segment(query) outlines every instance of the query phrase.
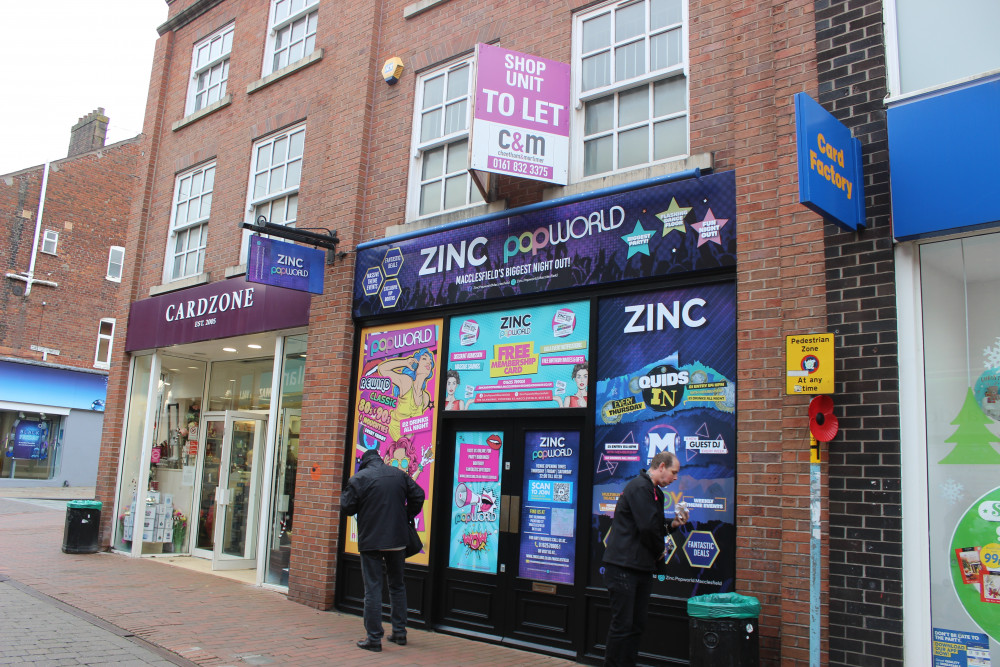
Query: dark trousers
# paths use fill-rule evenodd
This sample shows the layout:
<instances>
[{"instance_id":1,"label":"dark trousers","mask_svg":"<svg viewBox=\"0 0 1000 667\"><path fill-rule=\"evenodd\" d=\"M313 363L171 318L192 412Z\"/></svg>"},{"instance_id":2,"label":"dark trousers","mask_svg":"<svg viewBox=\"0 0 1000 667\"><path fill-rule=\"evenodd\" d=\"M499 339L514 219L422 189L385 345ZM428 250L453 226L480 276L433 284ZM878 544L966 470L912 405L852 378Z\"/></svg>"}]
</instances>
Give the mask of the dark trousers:
<instances>
[{"instance_id":1,"label":"dark trousers","mask_svg":"<svg viewBox=\"0 0 1000 667\"><path fill-rule=\"evenodd\" d=\"M382 596L383 576L387 575L391 612L391 620L393 635L406 636L407 607L406 592L403 578L405 558L403 550L391 551L364 551L360 553L365 592L364 611L363 618L368 641L376 643L380 643L384 633L382 622Z\"/></svg>"},{"instance_id":2,"label":"dark trousers","mask_svg":"<svg viewBox=\"0 0 1000 667\"><path fill-rule=\"evenodd\" d=\"M605 657L605 665L609 667L628 667L636 665L640 640L646 624L648 602L652 588L652 578L650 573L620 567L610 564L605 564L604 578L610 597L611 620L606 642Z\"/></svg>"}]
</instances>

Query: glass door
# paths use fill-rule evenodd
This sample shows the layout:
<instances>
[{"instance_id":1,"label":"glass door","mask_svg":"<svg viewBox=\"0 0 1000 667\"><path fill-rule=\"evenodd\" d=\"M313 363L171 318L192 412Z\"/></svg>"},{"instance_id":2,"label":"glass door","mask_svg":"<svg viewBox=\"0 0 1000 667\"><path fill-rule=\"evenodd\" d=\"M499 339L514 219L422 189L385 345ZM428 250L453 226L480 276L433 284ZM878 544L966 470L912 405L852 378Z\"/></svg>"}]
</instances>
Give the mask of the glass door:
<instances>
[{"instance_id":1,"label":"glass door","mask_svg":"<svg viewBox=\"0 0 1000 667\"><path fill-rule=\"evenodd\" d=\"M262 414L227 411L217 487L215 493L216 518L214 528L213 570L252 569L256 568L257 534L259 521L262 466L258 464L264 454L268 419Z\"/></svg>"},{"instance_id":2,"label":"glass door","mask_svg":"<svg viewBox=\"0 0 1000 667\"><path fill-rule=\"evenodd\" d=\"M210 413L205 415L200 427L202 432L189 435L190 441L196 443L200 440L205 441L200 450L200 459L198 468L200 472L200 485L197 523L194 543L195 555L205 558L211 558L214 551L215 540L216 496L220 481L220 463L225 435L226 413Z\"/></svg>"}]
</instances>

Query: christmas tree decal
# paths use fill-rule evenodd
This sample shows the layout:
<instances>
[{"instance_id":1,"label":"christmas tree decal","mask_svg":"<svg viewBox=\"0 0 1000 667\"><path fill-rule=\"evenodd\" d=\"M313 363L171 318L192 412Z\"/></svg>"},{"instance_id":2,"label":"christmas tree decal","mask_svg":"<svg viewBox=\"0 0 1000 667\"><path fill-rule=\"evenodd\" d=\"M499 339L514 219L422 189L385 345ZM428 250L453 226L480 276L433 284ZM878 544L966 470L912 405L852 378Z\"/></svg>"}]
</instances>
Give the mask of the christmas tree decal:
<instances>
[{"instance_id":1,"label":"christmas tree decal","mask_svg":"<svg viewBox=\"0 0 1000 667\"><path fill-rule=\"evenodd\" d=\"M979 408L973 390L969 387L965 401L958 415L951 423L959 428L944 442L956 444L955 448L946 457L939 461L940 464L969 464L973 465L992 464L1000 464L1000 454L989 443L1000 441L986 426L994 422Z\"/></svg>"}]
</instances>

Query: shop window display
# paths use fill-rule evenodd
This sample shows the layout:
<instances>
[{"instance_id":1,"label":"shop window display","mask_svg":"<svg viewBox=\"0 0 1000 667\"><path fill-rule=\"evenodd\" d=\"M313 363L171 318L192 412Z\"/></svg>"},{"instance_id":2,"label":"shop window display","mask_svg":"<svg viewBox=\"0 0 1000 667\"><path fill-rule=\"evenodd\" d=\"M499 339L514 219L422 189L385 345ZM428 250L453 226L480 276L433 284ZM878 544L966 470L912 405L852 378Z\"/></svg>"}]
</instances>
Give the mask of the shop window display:
<instances>
[{"instance_id":1,"label":"shop window display","mask_svg":"<svg viewBox=\"0 0 1000 667\"><path fill-rule=\"evenodd\" d=\"M139 486L134 480L130 489L122 489L119 518L121 547L131 548L131 543L138 535L143 541L142 553L186 553L189 549L188 541L198 450L201 439L199 434L202 396L206 367L203 362L176 357L162 356L155 395L156 409L152 426L145 513L141 520L137 515L136 492ZM132 427L139 430L145 410L138 412L131 406L126 441L128 450ZM137 468L134 477L138 475L139 451L126 452L126 468ZM136 376L133 381L133 396L146 387L136 387Z\"/></svg>"},{"instance_id":2,"label":"shop window display","mask_svg":"<svg viewBox=\"0 0 1000 667\"><path fill-rule=\"evenodd\" d=\"M1000 250L1000 233L925 244L920 250L926 434L926 457L930 554L930 596L935 650L945 645L971 665L975 656L985 664L1000 659L1000 424L1000 322L996 315L1000 306L1000 269L994 260Z\"/></svg>"},{"instance_id":3,"label":"shop window display","mask_svg":"<svg viewBox=\"0 0 1000 667\"><path fill-rule=\"evenodd\" d=\"M293 520L303 384L306 355L306 335L286 338L282 375L277 438L275 474L273 482L272 504L270 510L270 540L264 581L269 584L287 586L293 528Z\"/></svg>"},{"instance_id":4,"label":"shop window display","mask_svg":"<svg viewBox=\"0 0 1000 667\"><path fill-rule=\"evenodd\" d=\"M62 418L44 413L19 411L0 412L0 431L3 435L3 453L0 457L0 478L11 479L53 479L58 469L58 461L62 436Z\"/></svg>"}]
</instances>

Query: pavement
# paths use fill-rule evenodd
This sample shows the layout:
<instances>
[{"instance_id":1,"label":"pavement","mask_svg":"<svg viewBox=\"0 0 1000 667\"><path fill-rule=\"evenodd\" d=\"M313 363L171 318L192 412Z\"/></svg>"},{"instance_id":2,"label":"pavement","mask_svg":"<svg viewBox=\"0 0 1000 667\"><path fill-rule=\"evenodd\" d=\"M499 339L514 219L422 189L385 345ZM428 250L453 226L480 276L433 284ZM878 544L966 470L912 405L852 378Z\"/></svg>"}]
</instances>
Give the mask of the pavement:
<instances>
[{"instance_id":1,"label":"pavement","mask_svg":"<svg viewBox=\"0 0 1000 667\"><path fill-rule=\"evenodd\" d=\"M134 558L112 553L62 554L66 500L83 498L86 491L36 488L12 498L7 488L0 497L0 665L209 665L216 666L269 665L314 666L343 665L432 666L436 667L490 665L561 667L577 664L566 660L417 629L409 629L406 648L384 641L381 654L359 650L354 643L364 637L361 619L355 615L313 609L287 600L283 594L223 577L174 566L157 559Z\"/></svg>"}]
</instances>

